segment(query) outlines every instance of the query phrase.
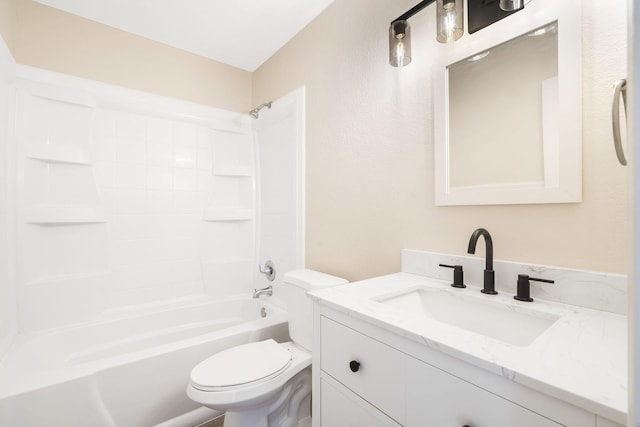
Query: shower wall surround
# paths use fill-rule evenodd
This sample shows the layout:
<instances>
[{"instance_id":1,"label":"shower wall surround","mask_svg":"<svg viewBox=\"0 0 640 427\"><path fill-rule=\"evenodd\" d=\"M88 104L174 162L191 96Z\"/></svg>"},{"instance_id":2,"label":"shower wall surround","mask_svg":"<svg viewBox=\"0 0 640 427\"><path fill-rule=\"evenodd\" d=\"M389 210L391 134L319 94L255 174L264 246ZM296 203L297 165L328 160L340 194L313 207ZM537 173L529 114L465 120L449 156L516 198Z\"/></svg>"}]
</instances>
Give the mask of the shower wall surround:
<instances>
[{"instance_id":1,"label":"shower wall surround","mask_svg":"<svg viewBox=\"0 0 640 427\"><path fill-rule=\"evenodd\" d=\"M305 267L305 192L305 159L304 122L305 88L301 87L274 101L272 108L261 110L259 118L253 122L257 149L258 176L257 180L259 211L257 246L258 261L263 265L268 259L274 263L276 270L275 280L271 282L254 267L253 283L259 288L272 285L274 289L273 296L277 299L281 297L283 278L285 272Z\"/></svg>"},{"instance_id":2,"label":"shower wall surround","mask_svg":"<svg viewBox=\"0 0 640 427\"><path fill-rule=\"evenodd\" d=\"M15 328L14 303L13 293L14 289L13 276L10 268L12 256L9 244L9 223L10 219L9 204L10 193L9 188L9 125L13 95L12 85L15 73L15 64L9 51L0 37L0 356L8 346Z\"/></svg>"},{"instance_id":3,"label":"shower wall surround","mask_svg":"<svg viewBox=\"0 0 640 427\"><path fill-rule=\"evenodd\" d=\"M236 114L19 66L22 71L16 94L16 122L19 253L18 309L20 332L28 332L93 320L103 313L134 306L206 294L217 297L249 292L255 248L255 170L253 133L247 119Z\"/></svg>"}]
</instances>

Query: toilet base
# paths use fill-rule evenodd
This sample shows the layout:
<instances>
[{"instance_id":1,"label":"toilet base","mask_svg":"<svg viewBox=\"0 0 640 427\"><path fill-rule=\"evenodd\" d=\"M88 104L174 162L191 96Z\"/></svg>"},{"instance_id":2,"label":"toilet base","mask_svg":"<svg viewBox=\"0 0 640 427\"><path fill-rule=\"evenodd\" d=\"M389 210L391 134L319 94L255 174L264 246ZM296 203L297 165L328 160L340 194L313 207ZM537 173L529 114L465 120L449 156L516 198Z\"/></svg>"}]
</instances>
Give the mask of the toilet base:
<instances>
[{"instance_id":1,"label":"toilet base","mask_svg":"<svg viewBox=\"0 0 640 427\"><path fill-rule=\"evenodd\" d=\"M311 370L309 366L297 374L283 386L282 390L275 394L274 398L257 407L249 408L243 408L243 410L228 410L225 414L223 427L297 427L298 421L310 415L311 383Z\"/></svg>"}]
</instances>

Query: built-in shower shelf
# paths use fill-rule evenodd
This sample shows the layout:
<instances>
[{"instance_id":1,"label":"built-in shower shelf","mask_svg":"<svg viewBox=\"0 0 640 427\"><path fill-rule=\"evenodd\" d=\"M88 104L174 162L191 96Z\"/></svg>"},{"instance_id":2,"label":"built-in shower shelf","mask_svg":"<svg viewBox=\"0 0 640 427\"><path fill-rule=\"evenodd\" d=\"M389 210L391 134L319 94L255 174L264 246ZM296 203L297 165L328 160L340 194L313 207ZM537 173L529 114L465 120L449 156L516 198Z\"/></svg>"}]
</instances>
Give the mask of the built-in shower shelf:
<instances>
[{"instance_id":1,"label":"built-in shower shelf","mask_svg":"<svg viewBox=\"0 0 640 427\"><path fill-rule=\"evenodd\" d=\"M206 221L245 221L253 219L253 209L243 209L232 207L210 207L205 209L203 215L203 219Z\"/></svg>"},{"instance_id":2,"label":"built-in shower shelf","mask_svg":"<svg viewBox=\"0 0 640 427\"><path fill-rule=\"evenodd\" d=\"M98 271L94 272L90 272L73 274L64 274L40 277L36 279L33 279L25 283L24 286L29 287L29 286L33 287L45 285L48 286L52 286L58 284L67 286L84 283L86 287L90 284L99 284L104 285L108 284L111 277L111 273L107 271Z\"/></svg>"},{"instance_id":3,"label":"built-in shower shelf","mask_svg":"<svg viewBox=\"0 0 640 427\"><path fill-rule=\"evenodd\" d=\"M219 176L224 176L247 177L253 177L253 171L250 166L239 166L223 165L219 166L215 165L213 169L213 174Z\"/></svg>"},{"instance_id":4,"label":"built-in shower shelf","mask_svg":"<svg viewBox=\"0 0 640 427\"><path fill-rule=\"evenodd\" d=\"M223 265L236 264L251 264L255 261L251 258L247 257L224 257L222 258L207 259L201 261L202 265L209 266Z\"/></svg>"},{"instance_id":5,"label":"built-in shower shelf","mask_svg":"<svg viewBox=\"0 0 640 427\"><path fill-rule=\"evenodd\" d=\"M43 206L41 207L35 207L25 208L24 213L25 222L32 224L40 224L44 225L51 224L78 224L103 223L107 221L106 211L103 207L85 206L58 207L52 206Z\"/></svg>"},{"instance_id":6,"label":"built-in shower shelf","mask_svg":"<svg viewBox=\"0 0 640 427\"><path fill-rule=\"evenodd\" d=\"M49 145L37 145L31 144L26 146L25 151L26 157L33 159L50 162L83 165L91 165L91 158L88 150L79 148Z\"/></svg>"}]
</instances>

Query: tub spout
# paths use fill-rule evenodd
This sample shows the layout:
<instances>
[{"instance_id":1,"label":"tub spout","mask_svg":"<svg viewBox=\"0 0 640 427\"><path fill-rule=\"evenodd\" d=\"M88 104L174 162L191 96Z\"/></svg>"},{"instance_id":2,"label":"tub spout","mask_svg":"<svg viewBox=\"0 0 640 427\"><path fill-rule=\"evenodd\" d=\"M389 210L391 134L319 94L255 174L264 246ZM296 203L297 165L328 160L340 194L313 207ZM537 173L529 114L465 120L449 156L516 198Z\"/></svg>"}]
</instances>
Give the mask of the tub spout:
<instances>
[{"instance_id":1,"label":"tub spout","mask_svg":"<svg viewBox=\"0 0 640 427\"><path fill-rule=\"evenodd\" d=\"M253 297L254 299L259 297L261 295L266 295L271 296L273 291L273 289L271 285L269 286L264 288L258 289L254 289Z\"/></svg>"}]
</instances>

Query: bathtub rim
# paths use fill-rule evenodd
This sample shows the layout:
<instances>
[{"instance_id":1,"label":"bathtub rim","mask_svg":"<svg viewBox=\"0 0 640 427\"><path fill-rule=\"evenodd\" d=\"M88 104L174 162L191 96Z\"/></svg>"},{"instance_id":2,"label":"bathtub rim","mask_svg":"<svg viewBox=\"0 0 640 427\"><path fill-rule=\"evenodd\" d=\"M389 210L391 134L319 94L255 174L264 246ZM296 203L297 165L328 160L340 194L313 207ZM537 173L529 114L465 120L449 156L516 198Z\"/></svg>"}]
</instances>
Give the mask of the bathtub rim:
<instances>
[{"instance_id":1,"label":"bathtub rim","mask_svg":"<svg viewBox=\"0 0 640 427\"><path fill-rule=\"evenodd\" d=\"M0 400L10 398L19 395L92 375L100 371L158 356L192 346L197 346L218 339L229 339L235 335L244 333L248 334L248 338L264 329L281 326L287 323L287 312L281 306L274 304L268 298L257 300L256 305L260 304L270 308L274 314L265 318L257 318L236 324L232 326L191 337L99 359L69 366L60 366L56 369L47 369L43 371L27 372L23 370L15 370L18 366L6 364L10 359L11 350L15 351L35 340L50 335L60 335L65 333L110 323L111 322L134 319L158 313L164 313L172 310L154 310L143 315L139 314L128 316L97 320L78 325L72 325L24 334L17 334L0 362ZM226 298L202 300L197 303L177 306L173 310L180 310L209 305L223 304L233 301L252 301L251 297L241 296L235 296ZM3 387L3 383L12 385ZM25 381L17 384L21 379Z\"/></svg>"}]
</instances>

